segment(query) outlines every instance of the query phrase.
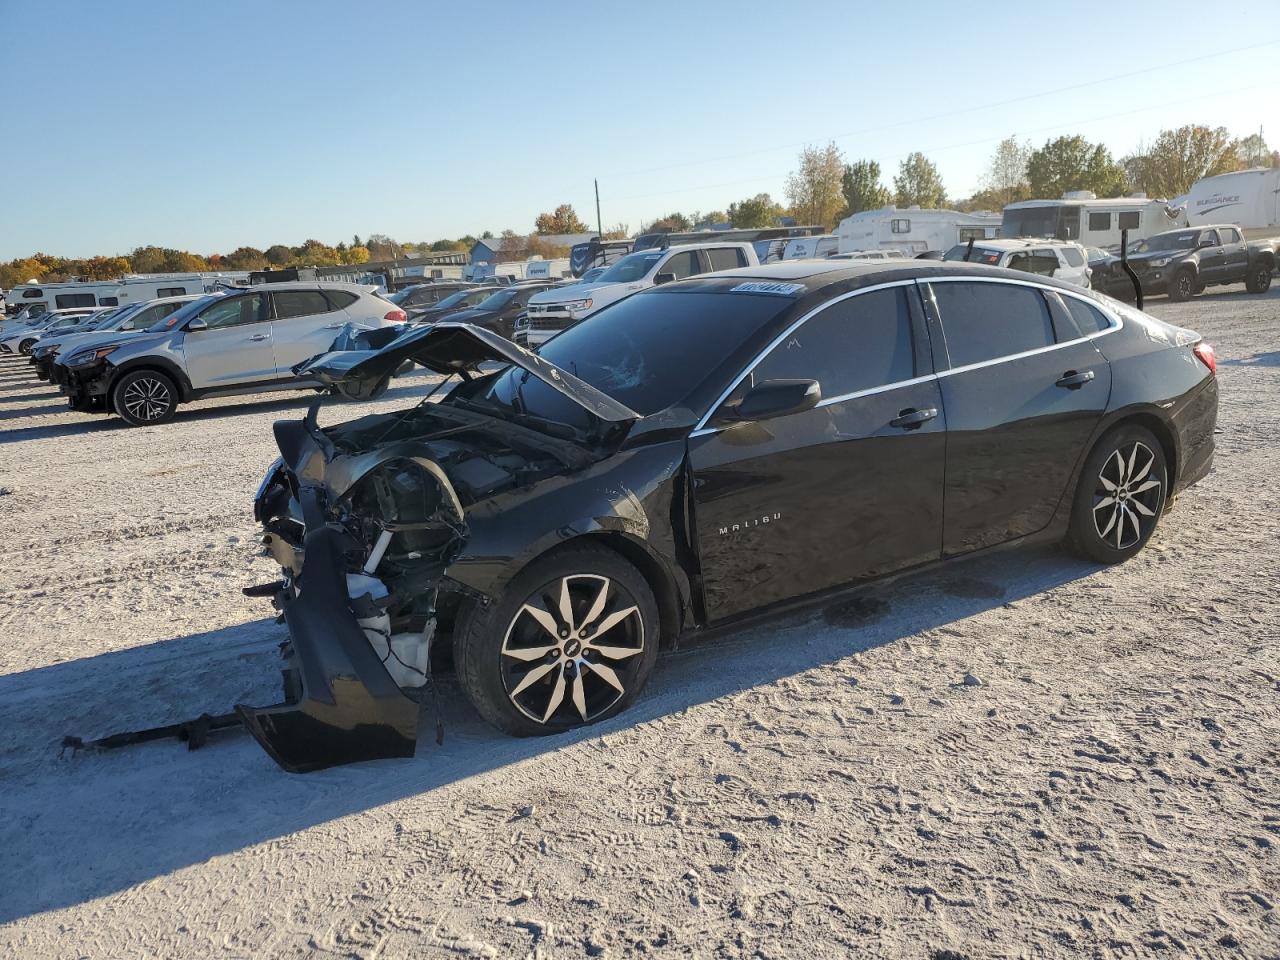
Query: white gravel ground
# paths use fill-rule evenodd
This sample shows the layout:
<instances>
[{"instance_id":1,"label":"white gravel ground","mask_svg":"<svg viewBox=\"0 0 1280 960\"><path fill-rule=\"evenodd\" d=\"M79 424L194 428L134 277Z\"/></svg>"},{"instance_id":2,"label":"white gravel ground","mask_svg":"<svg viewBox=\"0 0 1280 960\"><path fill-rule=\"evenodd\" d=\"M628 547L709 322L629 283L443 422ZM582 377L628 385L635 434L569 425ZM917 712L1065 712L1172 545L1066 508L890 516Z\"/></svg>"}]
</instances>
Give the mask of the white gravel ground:
<instances>
[{"instance_id":1,"label":"white gravel ground","mask_svg":"<svg viewBox=\"0 0 1280 960\"><path fill-rule=\"evenodd\" d=\"M1000 554L877 588L863 597L666 656L640 702L625 715L580 735L518 742L483 727L447 680L445 745L424 735L416 760L366 764L297 777L280 772L247 736L230 736L194 754L168 742L102 755L57 756L62 733L94 735L277 698L274 646L283 636L264 601L243 599L239 587L275 577L256 545L250 496L274 452L269 423L303 413L303 396L197 403L164 427L130 430L113 421L70 413L18 363L0 363L0 947L2 957L282 957L605 956L978 958L1115 956L1280 957L1280 486L1280 290L1258 298L1233 289L1180 305L1153 301L1152 313L1203 332L1217 345L1223 394L1216 471L1175 505L1146 551L1122 567L1099 569L1051 550ZM409 377L380 406L391 409L422 386Z\"/></svg>"}]
</instances>

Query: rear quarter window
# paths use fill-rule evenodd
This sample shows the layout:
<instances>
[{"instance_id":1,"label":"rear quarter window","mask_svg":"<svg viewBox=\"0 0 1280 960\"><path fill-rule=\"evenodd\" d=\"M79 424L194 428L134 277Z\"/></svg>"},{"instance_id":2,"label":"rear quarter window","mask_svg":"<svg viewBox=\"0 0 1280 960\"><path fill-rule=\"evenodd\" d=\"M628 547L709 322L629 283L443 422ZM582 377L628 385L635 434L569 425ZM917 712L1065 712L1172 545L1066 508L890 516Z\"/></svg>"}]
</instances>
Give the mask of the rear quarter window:
<instances>
[{"instance_id":1,"label":"rear quarter window","mask_svg":"<svg viewBox=\"0 0 1280 960\"><path fill-rule=\"evenodd\" d=\"M329 302L331 311L348 307L355 303L358 298L356 295L348 291L338 290L324 290L322 292Z\"/></svg>"},{"instance_id":2,"label":"rear quarter window","mask_svg":"<svg viewBox=\"0 0 1280 960\"><path fill-rule=\"evenodd\" d=\"M1109 328L1111 323L1102 312L1081 300L1071 296L1063 296L1062 298L1082 334L1088 335L1100 332Z\"/></svg>"},{"instance_id":3,"label":"rear quarter window","mask_svg":"<svg viewBox=\"0 0 1280 960\"><path fill-rule=\"evenodd\" d=\"M1061 250L1066 262L1073 267L1079 267L1084 265L1085 260L1081 251L1075 248L1067 247Z\"/></svg>"}]
</instances>

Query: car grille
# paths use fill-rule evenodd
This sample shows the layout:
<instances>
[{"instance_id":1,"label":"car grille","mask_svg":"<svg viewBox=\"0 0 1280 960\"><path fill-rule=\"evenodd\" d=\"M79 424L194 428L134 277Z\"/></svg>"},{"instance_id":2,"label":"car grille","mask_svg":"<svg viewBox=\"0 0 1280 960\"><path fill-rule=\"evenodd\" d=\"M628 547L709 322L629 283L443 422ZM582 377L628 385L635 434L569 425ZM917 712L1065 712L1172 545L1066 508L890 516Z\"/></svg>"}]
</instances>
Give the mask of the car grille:
<instances>
[{"instance_id":1,"label":"car grille","mask_svg":"<svg viewBox=\"0 0 1280 960\"><path fill-rule=\"evenodd\" d=\"M528 319L528 329L542 331L559 331L574 325L575 321L566 316L536 316L530 315Z\"/></svg>"}]
</instances>

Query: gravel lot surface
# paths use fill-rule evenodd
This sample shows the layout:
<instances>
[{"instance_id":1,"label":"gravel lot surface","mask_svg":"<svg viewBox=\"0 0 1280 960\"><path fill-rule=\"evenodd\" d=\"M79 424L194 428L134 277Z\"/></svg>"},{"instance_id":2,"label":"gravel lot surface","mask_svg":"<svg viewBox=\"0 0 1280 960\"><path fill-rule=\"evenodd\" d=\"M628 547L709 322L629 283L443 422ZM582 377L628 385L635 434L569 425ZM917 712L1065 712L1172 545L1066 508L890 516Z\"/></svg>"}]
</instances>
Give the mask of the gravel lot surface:
<instances>
[{"instance_id":1,"label":"gravel lot surface","mask_svg":"<svg viewBox=\"0 0 1280 960\"><path fill-rule=\"evenodd\" d=\"M0 955L16 957L277 957L634 956L763 957L1280 956L1280 288L1258 298L1232 287L1180 305L1154 300L1150 312L1205 334L1217 347L1222 394L1216 470L1175 504L1145 552L1120 567L1101 569L1050 550L1006 552L878 587L859 597L666 655L642 698L626 715L577 735L523 742L502 737L477 720L450 679L445 681L446 743L423 736L416 759L288 776L248 738L234 734L192 754L170 741L103 755L58 756L63 733L93 736L278 698L275 645L283 636L265 601L242 598L240 587L276 577L257 545L250 497L275 452L270 422L303 414L305 395L196 403L164 427L138 429L72 412L13 360L0 364ZM423 379L409 376L378 406L391 410L419 394ZM337 405L321 421L357 415L354 405Z\"/></svg>"}]
</instances>

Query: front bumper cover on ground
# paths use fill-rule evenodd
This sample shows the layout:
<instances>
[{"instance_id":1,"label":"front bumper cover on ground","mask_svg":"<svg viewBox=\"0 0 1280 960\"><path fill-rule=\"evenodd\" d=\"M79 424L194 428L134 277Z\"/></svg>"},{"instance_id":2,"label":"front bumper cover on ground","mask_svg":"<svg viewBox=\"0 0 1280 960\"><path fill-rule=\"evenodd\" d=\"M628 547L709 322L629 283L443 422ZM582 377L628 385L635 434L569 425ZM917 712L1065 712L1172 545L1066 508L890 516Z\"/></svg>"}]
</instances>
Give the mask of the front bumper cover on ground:
<instances>
[{"instance_id":1,"label":"front bumper cover on ground","mask_svg":"<svg viewBox=\"0 0 1280 960\"><path fill-rule=\"evenodd\" d=\"M304 772L357 761L414 756L417 735L418 705L403 694L380 661L350 609L343 562L345 539L340 529L320 523L309 524L304 546L306 560L295 584L276 595L291 636L293 659L285 689L296 691L296 697L270 707L236 706L237 715L261 746L288 772ZM313 499L304 496L304 511L320 515Z\"/></svg>"}]
</instances>

